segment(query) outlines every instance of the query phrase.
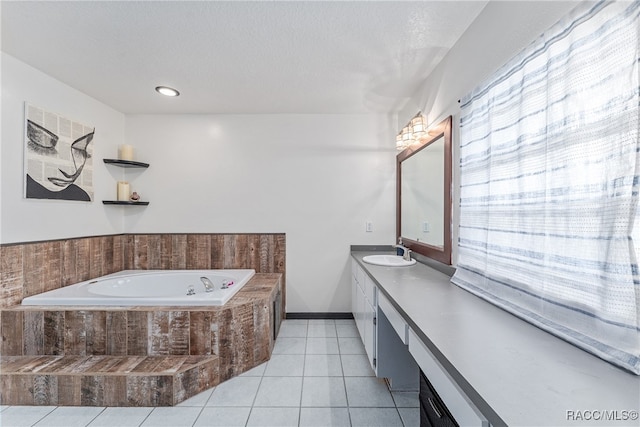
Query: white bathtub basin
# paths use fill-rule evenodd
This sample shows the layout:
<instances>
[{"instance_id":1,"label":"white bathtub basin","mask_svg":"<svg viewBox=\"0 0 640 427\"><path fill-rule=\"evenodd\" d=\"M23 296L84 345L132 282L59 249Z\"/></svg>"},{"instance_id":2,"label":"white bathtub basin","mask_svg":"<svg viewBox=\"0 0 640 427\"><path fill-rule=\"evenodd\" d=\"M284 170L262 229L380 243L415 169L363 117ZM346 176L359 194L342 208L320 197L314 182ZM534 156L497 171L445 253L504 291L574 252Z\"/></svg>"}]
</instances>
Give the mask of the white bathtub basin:
<instances>
[{"instance_id":1,"label":"white bathtub basin","mask_svg":"<svg viewBox=\"0 0 640 427\"><path fill-rule=\"evenodd\" d=\"M254 270L247 269L227 270L127 270L46 292L23 299L22 305L95 306L221 306L234 296L255 274ZM206 277L214 284L215 290L207 293L200 277ZM226 289L221 289L223 282L234 283Z\"/></svg>"},{"instance_id":2,"label":"white bathtub basin","mask_svg":"<svg viewBox=\"0 0 640 427\"><path fill-rule=\"evenodd\" d=\"M382 266L393 267L401 267L414 265L417 261L414 259L409 260L411 261L404 260L403 257L395 255L371 255L363 257L363 261L370 264Z\"/></svg>"}]
</instances>

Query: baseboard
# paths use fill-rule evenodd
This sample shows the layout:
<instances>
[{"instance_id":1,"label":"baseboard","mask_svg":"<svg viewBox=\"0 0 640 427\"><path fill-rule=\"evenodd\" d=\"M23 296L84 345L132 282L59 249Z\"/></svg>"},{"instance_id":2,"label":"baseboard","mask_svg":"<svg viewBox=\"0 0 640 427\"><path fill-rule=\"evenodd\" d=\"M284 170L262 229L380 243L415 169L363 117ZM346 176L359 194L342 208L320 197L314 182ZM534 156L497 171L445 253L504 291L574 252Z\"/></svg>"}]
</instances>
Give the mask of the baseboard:
<instances>
[{"instance_id":1,"label":"baseboard","mask_svg":"<svg viewBox=\"0 0 640 427\"><path fill-rule=\"evenodd\" d=\"M325 313L311 312L305 312L301 313L286 313L286 319L354 319L353 314L349 312L343 313L329 312Z\"/></svg>"}]
</instances>

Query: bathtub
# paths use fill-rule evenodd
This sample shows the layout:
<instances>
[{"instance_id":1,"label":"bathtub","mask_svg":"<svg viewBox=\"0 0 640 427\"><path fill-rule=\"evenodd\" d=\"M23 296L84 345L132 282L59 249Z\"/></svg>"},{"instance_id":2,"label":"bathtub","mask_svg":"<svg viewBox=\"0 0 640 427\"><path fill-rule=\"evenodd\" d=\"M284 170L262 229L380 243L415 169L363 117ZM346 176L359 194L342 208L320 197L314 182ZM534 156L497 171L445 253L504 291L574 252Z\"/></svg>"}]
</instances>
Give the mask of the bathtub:
<instances>
[{"instance_id":1,"label":"bathtub","mask_svg":"<svg viewBox=\"0 0 640 427\"><path fill-rule=\"evenodd\" d=\"M224 269L222 270L127 270L24 298L22 305L91 306L221 306L234 296L255 274L255 269ZM207 277L214 285L215 290L207 293L201 277ZM221 289L223 282L232 283L227 289Z\"/></svg>"}]
</instances>

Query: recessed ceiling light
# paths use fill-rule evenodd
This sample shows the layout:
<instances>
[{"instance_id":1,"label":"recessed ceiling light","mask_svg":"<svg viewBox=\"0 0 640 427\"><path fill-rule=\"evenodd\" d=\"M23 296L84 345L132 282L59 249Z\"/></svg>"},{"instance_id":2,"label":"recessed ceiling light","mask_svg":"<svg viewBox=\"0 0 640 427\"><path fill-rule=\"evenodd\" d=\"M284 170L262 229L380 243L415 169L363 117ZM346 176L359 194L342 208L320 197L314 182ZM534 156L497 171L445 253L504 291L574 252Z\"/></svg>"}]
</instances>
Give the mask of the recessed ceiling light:
<instances>
[{"instance_id":1,"label":"recessed ceiling light","mask_svg":"<svg viewBox=\"0 0 640 427\"><path fill-rule=\"evenodd\" d=\"M158 92L163 95L171 97L175 97L180 95L179 91L170 87L164 86L159 86L154 89Z\"/></svg>"}]
</instances>

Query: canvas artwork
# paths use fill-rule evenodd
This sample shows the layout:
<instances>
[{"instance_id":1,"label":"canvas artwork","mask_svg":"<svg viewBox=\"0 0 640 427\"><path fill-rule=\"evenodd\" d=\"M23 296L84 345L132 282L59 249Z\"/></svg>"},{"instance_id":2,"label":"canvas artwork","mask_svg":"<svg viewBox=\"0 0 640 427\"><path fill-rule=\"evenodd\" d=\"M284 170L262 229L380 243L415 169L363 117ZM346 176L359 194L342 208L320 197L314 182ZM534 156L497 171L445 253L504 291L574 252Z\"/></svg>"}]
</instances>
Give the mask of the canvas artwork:
<instances>
[{"instance_id":1,"label":"canvas artwork","mask_svg":"<svg viewBox=\"0 0 640 427\"><path fill-rule=\"evenodd\" d=\"M82 201L93 201L93 167L92 156L95 128L29 104L25 104L25 197L33 199L52 199Z\"/></svg>"}]
</instances>

